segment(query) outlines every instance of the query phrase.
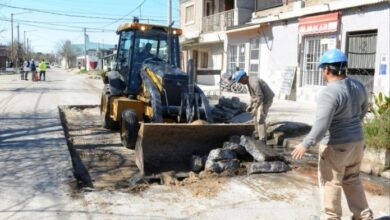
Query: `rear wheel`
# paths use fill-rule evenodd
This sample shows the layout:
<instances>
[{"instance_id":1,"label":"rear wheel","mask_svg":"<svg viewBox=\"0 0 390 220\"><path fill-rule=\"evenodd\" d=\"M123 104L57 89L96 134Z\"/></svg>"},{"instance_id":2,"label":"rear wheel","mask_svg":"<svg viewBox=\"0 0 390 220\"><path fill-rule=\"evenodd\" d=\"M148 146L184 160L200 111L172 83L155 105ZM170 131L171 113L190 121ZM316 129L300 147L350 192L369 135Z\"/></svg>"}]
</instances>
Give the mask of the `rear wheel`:
<instances>
[{"instance_id":1,"label":"rear wheel","mask_svg":"<svg viewBox=\"0 0 390 220\"><path fill-rule=\"evenodd\" d=\"M138 134L139 126L137 117L136 113L132 110L129 109L122 112L121 126L120 133L122 144L124 146L127 148L131 149L135 149L136 142Z\"/></svg>"}]
</instances>

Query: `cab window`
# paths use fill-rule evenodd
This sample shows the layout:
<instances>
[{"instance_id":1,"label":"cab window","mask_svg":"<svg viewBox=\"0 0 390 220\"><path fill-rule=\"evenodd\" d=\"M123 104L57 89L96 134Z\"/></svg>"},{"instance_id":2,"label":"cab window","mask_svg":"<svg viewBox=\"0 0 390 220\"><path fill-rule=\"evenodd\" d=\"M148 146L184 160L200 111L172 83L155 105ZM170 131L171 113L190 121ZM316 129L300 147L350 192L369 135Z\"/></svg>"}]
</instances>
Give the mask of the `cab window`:
<instances>
[{"instance_id":1,"label":"cab window","mask_svg":"<svg viewBox=\"0 0 390 220\"><path fill-rule=\"evenodd\" d=\"M122 73L126 73L129 68L129 55L130 55L129 51L131 47L133 35L133 32L131 31L126 31L121 33L118 51L118 60L117 58L118 63L117 68L118 72Z\"/></svg>"}]
</instances>

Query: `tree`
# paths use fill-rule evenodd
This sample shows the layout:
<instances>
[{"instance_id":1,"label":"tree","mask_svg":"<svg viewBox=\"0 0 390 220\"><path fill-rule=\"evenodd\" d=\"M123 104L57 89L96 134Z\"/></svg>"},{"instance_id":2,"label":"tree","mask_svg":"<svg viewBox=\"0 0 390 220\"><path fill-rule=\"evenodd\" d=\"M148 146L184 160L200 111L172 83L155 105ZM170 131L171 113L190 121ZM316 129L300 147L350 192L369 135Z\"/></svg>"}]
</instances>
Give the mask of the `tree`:
<instances>
[{"instance_id":1,"label":"tree","mask_svg":"<svg viewBox=\"0 0 390 220\"><path fill-rule=\"evenodd\" d=\"M20 61L19 62L18 65L20 68L20 65L26 57L26 53L24 49L22 44L14 41L13 48L11 44L9 44L8 49L9 47L7 56L9 59L9 61L12 61L15 65L16 60Z\"/></svg>"},{"instance_id":2,"label":"tree","mask_svg":"<svg viewBox=\"0 0 390 220\"><path fill-rule=\"evenodd\" d=\"M76 59L76 58L75 54L72 48L72 45L70 40L66 40L59 43L58 49L58 53L65 61L65 68L72 68Z\"/></svg>"}]
</instances>

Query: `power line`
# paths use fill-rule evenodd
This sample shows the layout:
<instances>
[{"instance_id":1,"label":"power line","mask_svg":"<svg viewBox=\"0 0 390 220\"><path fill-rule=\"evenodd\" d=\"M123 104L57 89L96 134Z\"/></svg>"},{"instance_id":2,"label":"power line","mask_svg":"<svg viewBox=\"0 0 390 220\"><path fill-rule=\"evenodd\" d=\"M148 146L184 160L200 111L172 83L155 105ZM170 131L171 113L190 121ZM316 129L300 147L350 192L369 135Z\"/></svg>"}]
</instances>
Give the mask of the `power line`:
<instances>
[{"instance_id":1,"label":"power line","mask_svg":"<svg viewBox=\"0 0 390 220\"><path fill-rule=\"evenodd\" d=\"M13 6L5 4L0 3L0 7L1 6L9 8L24 10L29 11L44 13L49 14L62 16L83 18L99 19L106 20L115 20L113 21L122 20L117 18L104 17L92 16L88 16L73 14L64 13L49 11L37 9L31 8L21 7Z\"/></svg>"},{"instance_id":2,"label":"power line","mask_svg":"<svg viewBox=\"0 0 390 220\"><path fill-rule=\"evenodd\" d=\"M29 22L36 23L56 24L73 24L75 23L80 24L100 24L103 22L99 21L56 21L46 22L38 20L28 20ZM143 16L143 18L138 19L140 20L160 22L167 22L167 19L157 19L149 18L149 16ZM14 19L15 22L20 21L28 21L26 20ZM3 16L2 17L0 13L0 18L7 19L8 19L7 17Z\"/></svg>"},{"instance_id":3,"label":"power line","mask_svg":"<svg viewBox=\"0 0 390 220\"><path fill-rule=\"evenodd\" d=\"M0 6L10 8L23 10L35 12L50 14L60 16L83 18L97 19L108 20L113 20L113 22L100 27L105 27L113 24L118 22L119 21L128 21L128 19L124 19L133 13L141 7L147 1L145 0L142 2L136 7L131 11L125 15L119 18L102 17L96 16L88 16L73 14L57 12L44 10L36 9L32 8L20 7L10 5L2 3L0 3ZM168 20L160 19L139 19L142 20L146 20L156 22L165 22ZM84 22L80 21L76 23L82 23ZM100 29L98 28L92 28L95 29ZM159 16L155 16L153 17L157 17ZM100 22L95 22L98 23Z\"/></svg>"},{"instance_id":4,"label":"power line","mask_svg":"<svg viewBox=\"0 0 390 220\"><path fill-rule=\"evenodd\" d=\"M80 32L80 29L67 29L63 28L49 27L41 25L33 24L31 24L23 23L33 27L43 28L47 30L56 30L60 31L73 32ZM92 32L97 33L104 32L102 31L94 31L92 30L87 32ZM110 30L113 31L115 30Z\"/></svg>"},{"instance_id":5,"label":"power line","mask_svg":"<svg viewBox=\"0 0 390 220\"><path fill-rule=\"evenodd\" d=\"M68 25L60 24L53 22L34 21L32 20L20 20L22 19L15 20L14 18L14 22L21 23L34 23L39 24L52 25L66 27L72 28L76 28L80 29L85 27L80 26ZM93 30L108 31L115 31L111 29L94 28L88 28ZM4 19L0 18L0 20L5 21L10 21L10 20L6 18Z\"/></svg>"}]
</instances>

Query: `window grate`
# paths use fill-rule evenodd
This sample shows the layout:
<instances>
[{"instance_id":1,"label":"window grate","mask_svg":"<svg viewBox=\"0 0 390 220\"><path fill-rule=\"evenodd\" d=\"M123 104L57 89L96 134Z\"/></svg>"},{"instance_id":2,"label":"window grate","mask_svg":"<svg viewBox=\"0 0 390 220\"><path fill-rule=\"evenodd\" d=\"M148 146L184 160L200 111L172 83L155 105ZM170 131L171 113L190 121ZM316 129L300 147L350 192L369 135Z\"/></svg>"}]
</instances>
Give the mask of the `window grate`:
<instances>
[{"instance_id":1,"label":"window grate","mask_svg":"<svg viewBox=\"0 0 390 220\"><path fill-rule=\"evenodd\" d=\"M240 69L244 70L245 68L245 44L240 44L238 45L229 45L228 55L229 59L228 69L227 70L227 74L231 75L235 73L237 65Z\"/></svg>"},{"instance_id":2,"label":"window grate","mask_svg":"<svg viewBox=\"0 0 390 220\"><path fill-rule=\"evenodd\" d=\"M348 45L347 49L348 63L348 67L351 69L375 69L375 61L376 51L377 39L377 35L376 31L372 33L349 33L347 36L347 41Z\"/></svg>"},{"instance_id":3,"label":"window grate","mask_svg":"<svg viewBox=\"0 0 390 220\"><path fill-rule=\"evenodd\" d=\"M303 60L302 65L302 86L309 85L324 86L325 84L322 74L318 66L321 55L328 49L328 44L324 43L321 43L323 39L329 38L329 36L314 36L312 37L308 37L304 38Z\"/></svg>"}]
</instances>

